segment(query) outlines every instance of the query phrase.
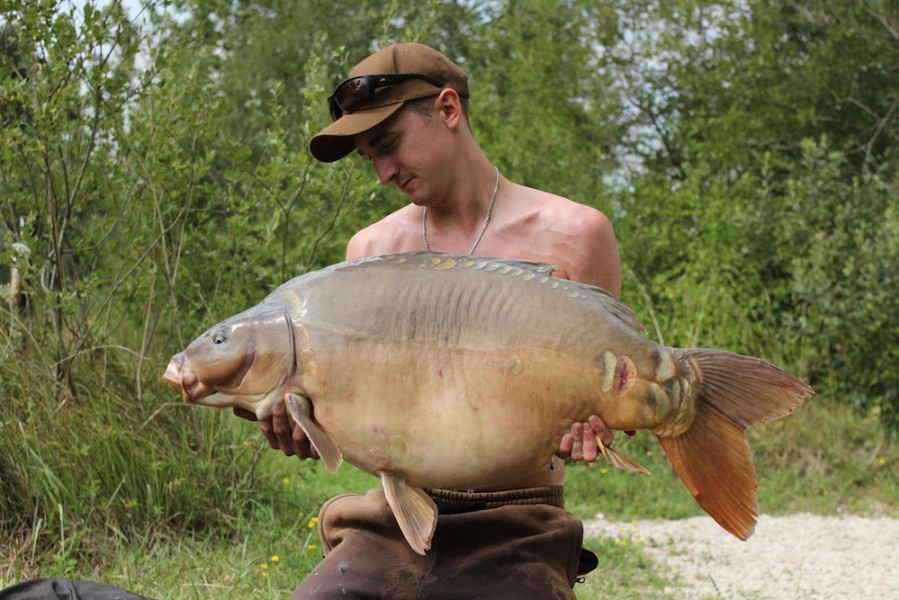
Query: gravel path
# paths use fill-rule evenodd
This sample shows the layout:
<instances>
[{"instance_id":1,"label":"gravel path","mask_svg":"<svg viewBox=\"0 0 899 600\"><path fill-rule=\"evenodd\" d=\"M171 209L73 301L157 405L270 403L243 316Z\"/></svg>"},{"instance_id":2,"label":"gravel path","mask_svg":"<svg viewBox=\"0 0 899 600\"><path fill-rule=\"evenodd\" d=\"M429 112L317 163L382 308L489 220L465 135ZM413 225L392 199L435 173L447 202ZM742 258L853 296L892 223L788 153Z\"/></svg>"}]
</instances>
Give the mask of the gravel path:
<instances>
[{"instance_id":1,"label":"gravel path","mask_svg":"<svg viewBox=\"0 0 899 600\"><path fill-rule=\"evenodd\" d=\"M601 515L585 524L585 534L642 543L647 554L659 565L667 566L678 579L679 586L666 591L687 599L707 598L788 600L801 599L899 599L899 519L848 516L828 517L806 514L780 517L761 516L753 536L746 542L741 542L724 531L710 518L705 516L675 521L636 521L628 523L606 521Z\"/></svg>"}]
</instances>

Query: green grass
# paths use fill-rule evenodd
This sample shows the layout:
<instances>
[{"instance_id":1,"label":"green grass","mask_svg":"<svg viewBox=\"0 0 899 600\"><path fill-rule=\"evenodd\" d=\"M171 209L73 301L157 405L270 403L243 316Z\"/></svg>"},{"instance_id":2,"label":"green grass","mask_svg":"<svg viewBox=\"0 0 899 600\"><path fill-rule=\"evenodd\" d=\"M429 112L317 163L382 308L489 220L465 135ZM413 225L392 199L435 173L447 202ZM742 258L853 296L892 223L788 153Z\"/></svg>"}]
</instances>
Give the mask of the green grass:
<instances>
[{"instance_id":1,"label":"green grass","mask_svg":"<svg viewBox=\"0 0 899 600\"><path fill-rule=\"evenodd\" d=\"M627 536L623 536L618 538L597 538L585 540L585 545L596 551L600 558L600 563L598 569L586 577L584 582L575 586L576 595L581 600L592 600L598 598L616 598L638 600L649 598L661 600L671 597L663 591L677 581L675 575L650 560L644 552L641 540Z\"/></svg>"},{"instance_id":2,"label":"green grass","mask_svg":"<svg viewBox=\"0 0 899 600\"><path fill-rule=\"evenodd\" d=\"M58 576L107 582L156 598L286 598L322 556L313 520L322 501L340 492L363 492L377 484L376 479L347 465L334 477L317 463L285 457L267 448L254 424L235 419L225 411L202 411L210 414L197 422L207 435L229 440L227 451L200 444L172 472L157 468L159 481L145 481L148 491L137 495L84 478L82 490L74 476L57 473L51 457L32 448L34 475L49 489L56 489L57 515L52 519L20 515L27 524L0 540L0 586L35 577ZM899 516L899 442L870 419L814 400L789 418L750 431L759 476L761 512L782 514L800 511L828 514L845 511L868 515ZM644 432L631 439L619 434L615 447L652 470L652 477L624 473L601 463L569 467L566 490L568 509L584 520L602 512L607 519L626 521L647 518L678 519L702 513L670 467L653 436ZM600 556L600 567L576 588L579 597L666 598L663 590L677 579L647 557L639 540L625 536L585 541ZM166 514L165 496L183 494L201 508L187 516ZM213 481L192 481L188 464L213 477L225 472L228 485L249 487L240 491L220 491ZM79 453L110 468L111 457L97 456L75 446L65 463L77 468ZM205 461L230 460L233 464L223 471L209 471ZM110 442L110 454L123 454L123 446ZM114 521L98 522L101 513ZM142 517L159 513L159 521Z\"/></svg>"}]
</instances>

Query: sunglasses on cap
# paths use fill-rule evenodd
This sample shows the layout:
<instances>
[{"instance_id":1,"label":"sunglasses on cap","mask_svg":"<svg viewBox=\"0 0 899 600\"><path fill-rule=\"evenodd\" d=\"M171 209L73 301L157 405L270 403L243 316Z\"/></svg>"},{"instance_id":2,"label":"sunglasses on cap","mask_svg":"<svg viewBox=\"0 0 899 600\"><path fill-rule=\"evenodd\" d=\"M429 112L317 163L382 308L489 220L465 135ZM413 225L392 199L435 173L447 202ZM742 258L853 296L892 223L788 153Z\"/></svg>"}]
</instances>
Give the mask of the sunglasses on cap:
<instances>
[{"instance_id":1,"label":"sunglasses on cap","mask_svg":"<svg viewBox=\"0 0 899 600\"><path fill-rule=\"evenodd\" d=\"M437 87L443 87L446 82L423 74L410 73L408 74L385 74L363 75L350 78L339 84L332 95L327 99L331 116L335 121L345 114L351 113L360 109L375 97L375 91L380 88L401 83L411 79L421 79Z\"/></svg>"}]
</instances>

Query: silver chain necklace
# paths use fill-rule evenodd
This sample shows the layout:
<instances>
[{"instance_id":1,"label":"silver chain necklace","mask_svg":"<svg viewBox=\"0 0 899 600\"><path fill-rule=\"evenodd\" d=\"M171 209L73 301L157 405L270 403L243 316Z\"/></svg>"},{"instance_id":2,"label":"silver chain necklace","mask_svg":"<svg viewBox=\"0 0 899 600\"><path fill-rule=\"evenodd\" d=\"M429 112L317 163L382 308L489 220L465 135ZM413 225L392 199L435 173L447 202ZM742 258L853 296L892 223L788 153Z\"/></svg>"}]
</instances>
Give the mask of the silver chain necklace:
<instances>
[{"instance_id":1,"label":"silver chain necklace","mask_svg":"<svg viewBox=\"0 0 899 600\"><path fill-rule=\"evenodd\" d=\"M496 199L498 190L500 175L497 167L495 167L496 178L495 183L485 219L483 224L471 248L468 253L468 257L472 255L479 244L486 230L490 220ZM422 237L425 248L429 253L431 250L427 233L427 208L422 206Z\"/></svg>"}]
</instances>

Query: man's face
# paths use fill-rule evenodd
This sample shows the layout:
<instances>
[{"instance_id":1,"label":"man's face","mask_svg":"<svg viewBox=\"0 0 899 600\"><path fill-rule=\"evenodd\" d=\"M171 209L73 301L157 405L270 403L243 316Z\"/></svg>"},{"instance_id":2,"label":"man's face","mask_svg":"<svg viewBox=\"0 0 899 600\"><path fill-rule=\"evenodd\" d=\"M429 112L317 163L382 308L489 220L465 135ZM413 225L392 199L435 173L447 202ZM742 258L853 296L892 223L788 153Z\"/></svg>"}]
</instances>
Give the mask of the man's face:
<instances>
[{"instance_id":1,"label":"man's face","mask_svg":"<svg viewBox=\"0 0 899 600\"><path fill-rule=\"evenodd\" d=\"M434 179L440 175L440 157L441 124L437 116L427 117L414 110L404 108L388 120L372 129L353 137L358 153L371 162L381 183L394 185L419 205L428 205L440 183Z\"/></svg>"}]
</instances>

